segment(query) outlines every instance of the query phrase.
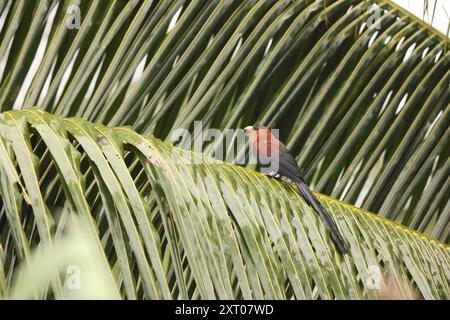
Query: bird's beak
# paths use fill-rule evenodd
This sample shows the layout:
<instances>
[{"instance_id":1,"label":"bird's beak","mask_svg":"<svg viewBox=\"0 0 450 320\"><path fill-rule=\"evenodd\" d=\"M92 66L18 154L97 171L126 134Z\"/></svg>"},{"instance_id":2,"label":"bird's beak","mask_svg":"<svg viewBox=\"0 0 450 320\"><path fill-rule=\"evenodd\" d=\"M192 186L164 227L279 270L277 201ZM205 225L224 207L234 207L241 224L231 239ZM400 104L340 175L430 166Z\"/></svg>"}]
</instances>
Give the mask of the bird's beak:
<instances>
[{"instance_id":1,"label":"bird's beak","mask_svg":"<svg viewBox=\"0 0 450 320\"><path fill-rule=\"evenodd\" d=\"M249 133L253 131L254 130L253 126L248 126L243 129L244 131L244 133Z\"/></svg>"}]
</instances>

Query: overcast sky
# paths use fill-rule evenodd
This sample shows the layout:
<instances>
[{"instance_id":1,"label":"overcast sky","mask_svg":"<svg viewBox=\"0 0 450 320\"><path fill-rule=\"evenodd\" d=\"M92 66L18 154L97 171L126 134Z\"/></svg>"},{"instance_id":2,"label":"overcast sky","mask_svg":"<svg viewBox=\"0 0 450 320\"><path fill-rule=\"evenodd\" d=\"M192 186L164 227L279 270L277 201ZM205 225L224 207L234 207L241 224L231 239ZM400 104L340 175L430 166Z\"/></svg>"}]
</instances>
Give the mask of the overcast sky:
<instances>
[{"instance_id":1,"label":"overcast sky","mask_svg":"<svg viewBox=\"0 0 450 320\"><path fill-rule=\"evenodd\" d=\"M447 30L450 12L450 0L429 0L428 3L429 8L428 11L429 18L426 14L425 17L425 21L430 23L434 6L436 2L435 16L434 14L433 26L437 29L445 34L447 33ZM417 16L421 19L423 19L424 5L424 0L392 0L396 3L403 7Z\"/></svg>"}]
</instances>

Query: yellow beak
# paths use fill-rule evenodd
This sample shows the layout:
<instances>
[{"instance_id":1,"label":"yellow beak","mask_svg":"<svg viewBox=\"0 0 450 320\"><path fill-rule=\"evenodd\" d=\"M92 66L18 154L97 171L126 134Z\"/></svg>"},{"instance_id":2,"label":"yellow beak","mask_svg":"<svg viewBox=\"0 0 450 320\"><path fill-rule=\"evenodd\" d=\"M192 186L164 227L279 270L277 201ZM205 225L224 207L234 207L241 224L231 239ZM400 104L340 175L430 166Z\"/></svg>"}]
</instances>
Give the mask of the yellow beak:
<instances>
[{"instance_id":1,"label":"yellow beak","mask_svg":"<svg viewBox=\"0 0 450 320\"><path fill-rule=\"evenodd\" d=\"M244 133L248 133L254 130L253 126L248 126L243 129L244 131Z\"/></svg>"}]
</instances>

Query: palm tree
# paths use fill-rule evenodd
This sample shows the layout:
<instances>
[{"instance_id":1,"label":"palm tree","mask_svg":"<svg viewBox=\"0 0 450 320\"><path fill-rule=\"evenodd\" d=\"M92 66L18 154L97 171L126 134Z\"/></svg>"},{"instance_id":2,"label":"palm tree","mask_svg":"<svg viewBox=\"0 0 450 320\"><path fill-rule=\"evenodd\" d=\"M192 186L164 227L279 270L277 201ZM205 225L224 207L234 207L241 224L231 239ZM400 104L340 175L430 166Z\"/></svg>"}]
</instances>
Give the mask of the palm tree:
<instances>
[{"instance_id":1,"label":"palm tree","mask_svg":"<svg viewBox=\"0 0 450 320\"><path fill-rule=\"evenodd\" d=\"M68 258L58 259L70 234L90 240L95 256L104 261L102 271L111 297L138 298L366 298L381 291L371 289L374 272L382 284L392 277L403 297L449 298L449 248L446 244L449 239L449 108L448 38L387 0L217 1L80 1L44 1L0 1L0 88L1 126L0 297L20 296L31 265L43 266L34 250L39 244L55 263L40 287L26 293L33 297L69 297L62 277L54 277L59 268L66 268ZM205 157L200 165L191 166L184 159L193 155L150 136L170 141L175 130L183 127L195 135L193 122L200 119L204 128L239 128L255 122L281 128L281 137L295 154L309 183L319 191L378 214L378 216L326 196L319 197L334 217L351 248L351 256L337 256L322 225L286 182L273 181L250 170ZM224 148L223 138L204 145L203 153L212 156ZM175 141L178 147L188 147L188 140ZM10 111L38 105L39 110ZM70 223L72 215L84 220Z\"/></svg>"}]
</instances>

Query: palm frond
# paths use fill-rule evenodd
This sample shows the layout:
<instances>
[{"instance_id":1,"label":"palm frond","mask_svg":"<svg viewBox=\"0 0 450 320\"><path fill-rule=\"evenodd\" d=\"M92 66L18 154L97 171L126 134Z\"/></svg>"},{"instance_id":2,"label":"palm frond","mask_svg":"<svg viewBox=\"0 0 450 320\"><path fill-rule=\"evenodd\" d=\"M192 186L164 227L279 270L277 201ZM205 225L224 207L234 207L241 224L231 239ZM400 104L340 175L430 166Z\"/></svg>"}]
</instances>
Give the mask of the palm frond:
<instances>
[{"instance_id":1,"label":"palm frond","mask_svg":"<svg viewBox=\"0 0 450 320\"><path fill-rule=\"evenodd\" d=\"M319 191L380 214L447 242L450 236L447 196L449 168L449 65L448 38L387 0L372 0L200 1L177 0L169 1L136 0L132 1L71 1L67 0L23 1L2 1L0 35L0 111L37 105L45 110L65 116L78 116L107 125L132 125L137 131L169 140L174 129L191 128L195 120L201 120L204 128L234 128L258 122L281 128L281 134L300 163L307 180ZM72 12L79 14L80 28L69 27ZM205 145L205 151L214 156L214 151L221 147L219 143ZM188 147L183 139L178 145Z\"/></svg>"},{"instance_id":2,"label":"palm frond","mask_svg":"<svg viewBox=\"0 0 450 320\"><path fill-rule=\"evenodd\" d=\"M323 299L366 298L377 292L372 285L376 279L381 285L386 274L407 285L400 288L407 297L417 291L424 299L448 299L450 282L449 273L449 246L381 217L328 197L318 194L319 198L332 215L350 248L350 254L342 257L335 250L321 221L290 184L269 178L251 170L177 148L152 137L139 135L129 127L109 128L77 118L60 118L37 109L3 112L0 123L0 181L3 206L0 215L0 247L2 251L0 267L0 288L10 288L19 265L31 264L30 250L40 245L62 247L59 239L63 239L71 216L84 217L84 227L94 240L93 247L102 248L100 257L107 261L116 286L123 298L198 298ZM37 294L46 297L67 297L65 286L58 296L56 283L65 284L64 279L52 277L51 290ZM63 254L71 266L71 255ZM3 289L2 296L8 298L8 292Z\"/></svg>"}]
</instances>

